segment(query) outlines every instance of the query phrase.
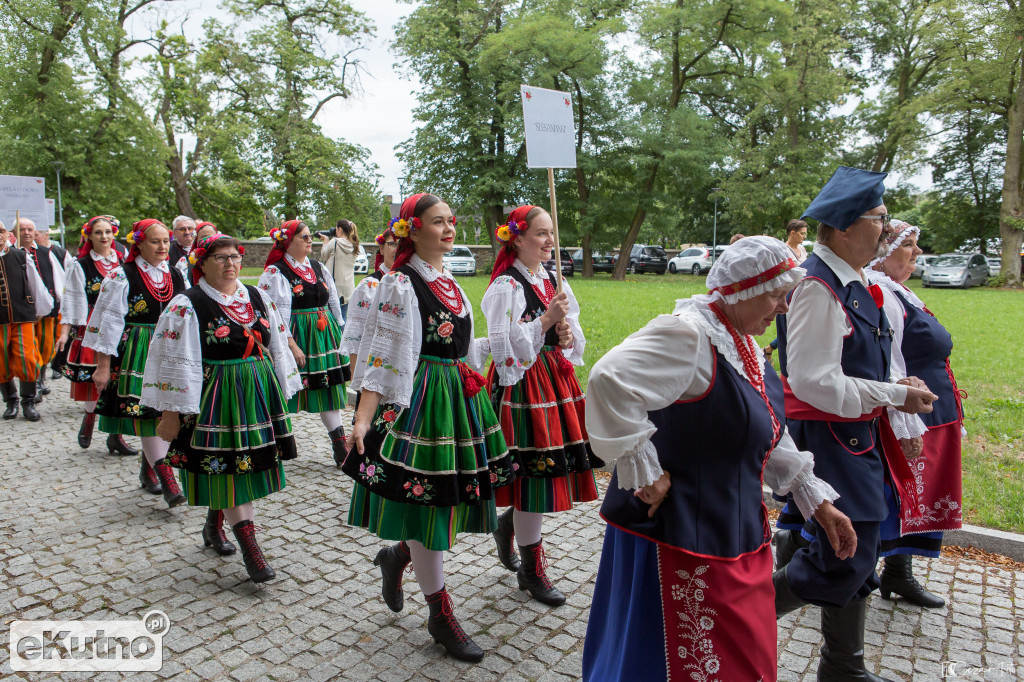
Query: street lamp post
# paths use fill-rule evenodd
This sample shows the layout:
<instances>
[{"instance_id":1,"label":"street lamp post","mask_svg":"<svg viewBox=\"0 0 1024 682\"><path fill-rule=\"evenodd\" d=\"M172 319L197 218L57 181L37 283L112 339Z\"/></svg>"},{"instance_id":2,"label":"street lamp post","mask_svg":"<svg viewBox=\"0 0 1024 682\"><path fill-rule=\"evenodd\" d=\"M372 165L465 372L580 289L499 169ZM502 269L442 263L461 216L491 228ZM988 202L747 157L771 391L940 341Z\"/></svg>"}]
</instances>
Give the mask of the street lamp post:
<instances>
[{"instance_id":1,"label":"street lamp post","mask_svg":"<svg viewBox=\"0 0 1024 682\"><path fill-rule=\"evenodd\" d=\"M716 187L711 190L714 195L714 209L713 230L713 234L712 263L716 262L717 250L717 209L718 193L722 189Z\"/></svg>"},{"instance_id":2,"label":"street lamp post","mask_svg":"<svg viewBox=\"0 0 1024 682\"><path fill-rule=\"evenodd\" d=\"M60 178L60 172L65 164L61 161L52 161L50 165L55 169L56 173L58 189L58 216L60 232L60 243L63 248L65 245L65 227L63 222L62 207L61 185Z\"/></svg>"},{"instance_id":3,"label":"street lamp post","mask_svg":"<svg viewBox=\"0 0 1024 682\"><path fill-rule=\"evenodd\" d=\"M398 203L401 204L405 197L404 188L404 184L407 179L404 175L397 178L399 184L400 190L399 200Z\"/></svg>"}]
</instances>

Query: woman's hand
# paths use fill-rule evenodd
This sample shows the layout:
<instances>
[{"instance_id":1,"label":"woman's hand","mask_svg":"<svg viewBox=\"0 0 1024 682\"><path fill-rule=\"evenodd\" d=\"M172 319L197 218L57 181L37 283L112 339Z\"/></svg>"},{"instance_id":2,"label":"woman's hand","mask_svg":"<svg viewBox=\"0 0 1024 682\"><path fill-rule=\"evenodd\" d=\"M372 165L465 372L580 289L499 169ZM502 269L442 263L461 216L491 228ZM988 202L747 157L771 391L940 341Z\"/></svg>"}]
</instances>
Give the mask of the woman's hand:
<instances>
[{"instance_id":1,"label":"woman's hand","mask_svg":"<svg viewBox=\"0 0 1024 682\"><path fill-rule=\"evenodd\" d=\"M574 341L574 337L569 324L565 322L560 322L556 325L556 329L559 339L559 344L561 348L571 348Z\"/></svg>"},{"instance_id":2,"label":"woman's hand","mask_svg":"<svg viewBox=\"0 0 1024 682\"><path fill-rule=\"evenodd\" d=\"M857 538L856 533L849 518L826 500L821 503L813 515L815 519L825 530L830 543L839 559L844 560L854 556L857 546Z\"/></svg>"},{"instance_id":3,"label":"woman's hand","mask_svg":"<svg viewBox=\"0 0 1024 682\"><path fill-rule=\"evenodd\" d=\"M306 361L306 357L302 350L298 346L292 338L289 338L289 346L295 360L297 366L301 368L305 366Z\"/></svg>"},{"instance_id":4,"label":"woman's hand","mask_svg":"<svg viewBox=\"0 0 1024 682\"><path fill-rule=\"evenodd\" d=\"M546 331L565 318L569 309L568 295L564 291L558 293L554 296L547 309L541 316L542 324L542 329Z\"/></svg>"},{"instance_id":5,"label":"woman's hand","mask_svg":"<svg viewBox=\"0 0 1024 682\"><path fill-rule=\"evenodd\" d=\"M70 325L61 325L61 332L56 342L55 347L57 352L61 352L64 348L67 343L69 336Z\"/></svg>"},{"instance_id":6,"label":"woman's hand","mask_svg":"<svg viewBox=\"0 0 1024 682\"><path fill-rule=\"evenodd\" d=\"M181 428L179 413L176 412L164 411L156 429L156 435L168 442L173 441L177 436Z\"/></svg>"},{"instance_id":7,"label":"woman's hand","mask_svg":"<svg viewBox=\"0 0 1024 682\"><path fill-rule=\"evenodd\" d=\"M634 495L651 506L648 512L648 517L652 518L659 507L667 496L671 483L669 472L665 471L662 476L649 486L645 486L635 491Z\"/></svg>"},{"instance_id":8,"label":"woman's hand","mask_svg":"<svg viewBox=\"0 0 1024 682\"><path fill-rule=\"evenodd\" d=\"M109 382L111 377L109 365L106 367L99 367L93 372L92 377L93 382L97 389L101 392L105 389Z\"/></svg>"},{"instance_id":9,"label":"woman's hand","mask_svg":"<svg viewBox=\"0 0 1024 682\"><path fill-rule=\"evenodd\" d=\"M369 429L370 424L369 420L357 418L347 439L348 449L349 454L354 450L360 455L364 454L364 439Z\"/></svg>"}]
</instances>

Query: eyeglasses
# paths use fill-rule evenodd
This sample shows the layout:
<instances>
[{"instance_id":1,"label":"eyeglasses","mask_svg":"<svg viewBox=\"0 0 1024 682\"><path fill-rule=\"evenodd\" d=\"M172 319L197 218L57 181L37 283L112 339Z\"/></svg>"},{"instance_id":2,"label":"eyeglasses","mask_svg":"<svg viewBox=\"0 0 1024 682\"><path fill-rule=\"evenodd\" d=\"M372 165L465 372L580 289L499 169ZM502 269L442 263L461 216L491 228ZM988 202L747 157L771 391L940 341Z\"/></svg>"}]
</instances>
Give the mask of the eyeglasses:
<instances>
[{"instance_id":1,"label":"eyeglasses","mask_svg":"<svg viewBox=\"0 0 1024 682\"><path fill-rule=\"evenodd\" d=\"M217 254L210 257L219 265L224 265L230 261L233 265L238 265L242 262L243 256L240 254Z\"/></svg>"},{"instance_id":2,"label":"eyeglasses","mask_svg":"<svg viewBox=\"0 0 1024 682\"><path fill-rule=\"evenodd\" d=\"M397 249L399 243L395 242L385 242L382 246L385 248L393 249Z\"/></svg>"},{"instance_id":3,"label":"eyeglasses","mask_svg":"<svg viewBox=\"0 0 1024 682\"><path fill-rule=\"evenodd\" d=\"M310 244L313 240L312 236L308 234L302 234L304 235L299 235L299 237L298 238Z\"/></svg>"},{"instance_id":4,"label":"eyeglasses","mask_svg":"<svg viewBox=\"0 0 1024 682\"><path fill-rule=\"evenodd\" d=\"M890 225L892 217L890 214L886 213L887 214L873 215L861 215L860 218L863 219L876 220L880 220L882 224L882 228L885 229Z\"/></svg>"}]
</instances>

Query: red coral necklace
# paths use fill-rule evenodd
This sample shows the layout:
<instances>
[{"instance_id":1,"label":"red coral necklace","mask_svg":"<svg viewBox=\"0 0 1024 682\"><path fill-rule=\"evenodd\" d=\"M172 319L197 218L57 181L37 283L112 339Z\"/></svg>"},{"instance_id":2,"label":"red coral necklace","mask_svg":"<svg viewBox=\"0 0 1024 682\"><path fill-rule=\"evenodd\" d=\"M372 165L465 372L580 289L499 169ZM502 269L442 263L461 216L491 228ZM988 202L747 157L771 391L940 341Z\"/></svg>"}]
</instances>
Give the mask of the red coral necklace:
<instances>
[{"instance_id":1,"label":"red coral necklace","mask_svg":"<svg viewBox=\"0 0 1024 682\"><path fill-rule=\"evenodd\" d=\"M161 285L156 285L152 278L141 265L139 271L146 289L155 300L162 303L168 301L172 297L173 291L173 283L171 273L167 272Z\"/></svg>"},{"instance_id":2,"label":"red coral necklace","mask_svg":"<svg viewBox=\"0 0 1024 682\"><path fill-rule=\"evenodd\" d=\"M304 265L300 264L296 261L292 266L292 268L300 277L304 281L311 284L316 283L316 276L312 266L310 265Z\"/></svg>"},{"instance_id":3,"label":"red coral necklace","mask_svg":"<svg viewBox=\"0 0 1024 682\"><path fill-rule=\"evenodd\" d=\"M428 286L442 304L457 316L461 315L463 308L463 300L459 289L454 279L444 277L439 275L436 279L427 282Z\"/></svg>"},{"instance_id":4,"label":"red coral necklace","mask_svg":"<svg viewBox=\"0 0 1024 682\"><path fill-rule=\"evenodd\" d=\"M237 323L243 326L251 324L255 319L255 311L251 303L234 300L226 307L223 303L219 303L220 307L228 317Z\"/></svg>"},{"instance_id":5,"label":"red coral necklace","mask_svg":"<svg viewBox=\"0 0 1024 682\"><path fill-rule=\"evenodd\" d=\"M112 264L107 264L104 259L100 258L99 260L94 260L94 264L102 278L106 278L110 272L117 268L120 264L116 261Z\"/></svg>"},{"instance_id":6,"label":"red coral necklace","mask_svg":"<svg viewBox=\"0 0 1024 682\"><path fill-rule=\"evenodd\" d=\"M763 366L757 361L757 349L751 336L741 336L721 309L716 303L710 303L709 307L730 334L742 360L743 365L750 382L757 391L767 406L771 417L774 432L778 434L781 427L766 392Z\"/></svg>"}]
</instances>

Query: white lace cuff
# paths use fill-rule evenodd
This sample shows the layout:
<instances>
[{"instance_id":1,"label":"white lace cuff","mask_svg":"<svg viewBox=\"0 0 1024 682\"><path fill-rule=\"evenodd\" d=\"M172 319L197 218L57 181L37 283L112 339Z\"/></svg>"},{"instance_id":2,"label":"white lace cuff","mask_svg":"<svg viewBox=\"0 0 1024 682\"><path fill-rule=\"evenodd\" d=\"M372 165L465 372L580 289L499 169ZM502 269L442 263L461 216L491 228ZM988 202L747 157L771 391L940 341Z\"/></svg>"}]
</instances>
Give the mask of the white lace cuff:
<instances>
[{"instance_id":1,"label":"white lace cuff","mask_svg":"<svg viewBox=\"0 0 1024 682\"><path fill-rule=\"evenodd\" d=\"M815 476L810 469L799 474L792 484L791 491L795 503L805 519L810 519L823 501L833 502L841 496L825 481Z\"/></svg>"},{"instance_id":2,"label":"white lace cuff","mask_svg":"<svg viewBox=\"0 0 1024 682\"><path fill-rule=\"evenodd\" d=\"M471 341L466 361L469 366L478 372L483 372L485 368L485 364L490 353L490 340L486 337L480 337Z\"/></svg>"},{"instance_id":3,"label":"white lace cuff","mask_svg":"<svg viewBox=\"0 0 1024 682\"><path fill-rule=\"evenodd\" d=\"M899 439L908 439L920 437L927 432L927 428L919 416L905 413L890 407L887 410L891 427L895 435Z\"/></svg>"},{"instance_id":4,"label":"white lace cuff","mask_svg":"<svg viewBox=\"0 0 1024 682\"><path fill-rule=\"evenodd\" d=\"M632 451L616 459L615 466L618 477L618 486L622 489L636 489L653 484L663 473L655 448L650 440L645 440Z\"/></svg>"},{"instance_id":5,"label":"white lace cuff","mask_svg":"<svg viewBox=\"0 0 1024 682\"><path fill-rule=\"evenodd\" d=\"M405 392L401 392L398 387L369 379L364 378L359 389L365 391L371 391L381 394L380 404L394 404L403 408L409 407L411 400L411 393Z\"/></svg>"}]
</instances>

